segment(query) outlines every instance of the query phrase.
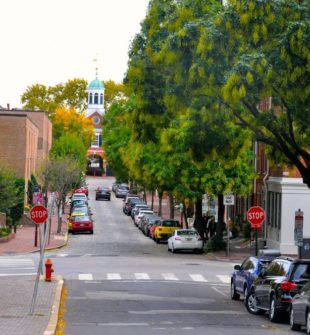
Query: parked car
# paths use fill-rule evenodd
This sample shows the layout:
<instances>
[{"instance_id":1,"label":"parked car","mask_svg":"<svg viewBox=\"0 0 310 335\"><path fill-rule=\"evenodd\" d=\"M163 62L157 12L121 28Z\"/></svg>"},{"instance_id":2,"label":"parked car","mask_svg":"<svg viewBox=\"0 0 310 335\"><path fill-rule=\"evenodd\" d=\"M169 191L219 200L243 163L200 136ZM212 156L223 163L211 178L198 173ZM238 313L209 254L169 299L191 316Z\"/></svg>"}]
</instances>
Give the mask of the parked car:
<instances>
[{"instance_id":1,"label":"parked car","mask_svg":"<svg viewBox=\"0 0 310 335\"><path fill-rule=\"evenodd\" d=\"M170 251L173 253L180 250L192 250L193 252L197 252L202 253L203 251L203 240L195 229L177 229L169 239L168 237L168 251Z\"/></svg>"},{"instance_id":2,"label":"parked car","mask_svg":"<svg viewBox=\"0 0 310 335\"><path fill-rule=\"evenodd\" d=\"M234 270L231 276L231 300L238 300L241 296L246 297L248 293L248 289L252 287L254 279L260 275L262 270L266 268L270 263L272 259L270 258L262 257L250 256L243 261L241 265L235 265Z\"/></svg>"},{"instance_id":3,"label":"parked car","mask_svg":"<svg viewBox=\"0 0 310 335\"><path fill-rule=\"evenodd\" d=\"M125 198L126 196L129 192L129 186L127 185L121 184L117 186L115 190L115 197L118 198Z\"/></svg>"},{"instance_id":4,"label":"parked car","mask_svg":"<svg viewBox=\"0 0 310 335\"><path fill-rule=\"evenodd\" d=\"M88 206L81 206L79 207L74 207L71 212L67 219L68 221L68 231L71 232L72 232L72 222L75 218L77 216L86 216L84 215L91 216L92 214L92 213Z\"/></svg>"},{"instance_id":5,"label":"parked car","mask_svg":"<svg viewBox=\"0 0 310 335\"><path fill-rule=\"evenodd\" d=\"M89 231L92 235L93 233L93 221L91 218L91 217L85 215L83 216L75 216L72 220L72 229L71 227L72 233Z\"/></svg>"},{"instance_id":6,"label":"parked car","mask_svg":"<svg viewBox=\"0 0 310 335\"><path fill-rule=\"evenodd\" d=\"M249 312L253 314L262 314L267 311L269 312L269 319L273 322L279 321L282 317L287 316L291 308L291 303L294 296L300 292L306 282L302 276L310 264L310 260L294 260L290 258L277 257L270 263L266 269L262 271L259 277L255 279L251 288L246 298L246 306Z\"/></svg>"},{"instance_id":7,"label":"parked car","mask_svg":"<svg viewBox=\"0 0 310 335\"><path fill-rule=\"evenodd\" d=\"M86 199L80 199L76 200L73 200L70 205L70 213L74 207L79 207L88 206L88 202L86 201L84 200Z\"/></svg>"},{"instance_id":8,"label":"parked car","mask_svg":"<svg viewBox=\"0 0 310 335\"><path fill-rule=\"evenodd\" d=\"M141 229L144 234L149 237L150 237L150 228L154 225L161 220L161 217L154 215L150 216L146 216L143 220L142 229Z\"/></svg>"},{"instance_id":9,"label":"parked car","mask_svg":"<svg viewBox=\"0 0 310 335\"><path fill-rule=\"evenodd\" d=\"M81 193L74 193L71 198L71 203L76 200L83 200L87 202L88 200L87 196L85 195L87 194Z\"/></svg>"},{"instance_id":10,"label":"parked car","mask_svg":"<svg viewBox=\"0 0 310 335\"><path fill-rule=\"evenodd\" d=\"M73 193L84 193L87 197L88 195L88 188L84 186L85 187L81 187L77 189L75 189Z\"/></svg>"},{"instance_id":11,"label":"parked car","mask_svg":"<svg viewBox=\"0 0 310 335\"><path fill-rule=\"evenodd\" d=\"M141 229L141 223L145 215L154 215L154 212L152 210L148 209L140 209L138 214L135 216L134 221L135 225L140 229Z\"/></svg>"},{"instance_id":12,"label":"parked car","mask_svg":"<svg viewBox=\"0 0 310 335\"><path fill-rule=\"evenodd\" d=\"M110 201L111 199L111 192L109 187L99 187L96 189L95 198L97 200L104 199Z\"/></svg>"},{"instance_id":13,"label":"parked car","mask_svg":"<svg viewBox=\"0 0 310 335\"><path fill-rule=\"evenodd\" d=\"M158 243L162 241L167 241L169 237L173 235L174 231L181 227L179 222L178 220L168 219L163 219L157 223L153 232L153 237L154 241Z\"/></svg>"},{"instance_id":14,"label":"parked car","mask_svg":"<svg viewBox=\"0 0 310 335\"><path fill-rule=\"evenodd\" d=\"M133 221L134 221L134 218L138 213L140 209L150 209L148 205L142 202L143 203L135 203L134 206L131 211L131 214L130 214Z\"/></svg>"},{"instance_id":15,"label":"parked car","mask_svg":"<svg viewBox=\"0 0 310 335\"><path fill-rule=\"evenodd\" d=\"M301 291L296 294L293 299L291 304L290 315L290 326L291 330L300 330L302 326L305 326L307 334L310 334L310 280L309 265L306 267L305 265L305 272L301 276L301 280L305 280L306 282Z\"/></svg>"},{"instance_id":16,"label":"parked car","mask_svg":"<svg viewBox=\"0 0 310 335\"><path fill-rule=\"evenodd\" d=\"M124 214L129 215L131 214L131 211L135 204L138 203L142 203L142 200L138 197L140 196L135 195L131 195L127 194L126 198L124 199L123 206L123 210Z\"/></svg>"}]
</instances>

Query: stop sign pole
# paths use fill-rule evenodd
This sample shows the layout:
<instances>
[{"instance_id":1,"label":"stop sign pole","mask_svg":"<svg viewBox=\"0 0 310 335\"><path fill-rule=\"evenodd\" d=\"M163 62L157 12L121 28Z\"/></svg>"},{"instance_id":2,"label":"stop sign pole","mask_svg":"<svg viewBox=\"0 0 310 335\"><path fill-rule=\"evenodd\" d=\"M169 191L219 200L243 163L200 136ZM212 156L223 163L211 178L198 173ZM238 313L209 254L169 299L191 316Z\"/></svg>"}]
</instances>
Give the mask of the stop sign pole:
<instances>
[{"instance_id":1,"label":"stop sign pole","mask_svg":"<svg viewBox=\"0 0 310 335\"><path fill-rule=\"evenodd\" d=\"M33 315L34 311L38 288L41 272L43 275L43 264L44 252L47 238L48 234L48 229L45 233L44 239L42 244L42 223L46 221L48 217L48 211L46 207L42 205L35 205L30 211L30 216L31 218L34 222L36 226L36 231L37 233L37 228L39 225L40 247L40 258L38 266L37 274L36 279L30 310L30 315ZM36 234L36 238L37 240L37 236Z\"/></svg>"},{"instance_id":2,"label":"stop sign pole","mask_svg":"<svg viewBox=\"0 0 310 335\"><path fill-rule=\"evenodd\" d=\"M262 228L262 224L265 220L266 219L266 215L265 211L262 207L258 206L252 206L247 212L247 219L249 223L250 221L251 227L253 230L254 228L256 232L255 237L255 254L257 257L258 253L258 229L260 229Z\"/></svg>"}]
</instances>

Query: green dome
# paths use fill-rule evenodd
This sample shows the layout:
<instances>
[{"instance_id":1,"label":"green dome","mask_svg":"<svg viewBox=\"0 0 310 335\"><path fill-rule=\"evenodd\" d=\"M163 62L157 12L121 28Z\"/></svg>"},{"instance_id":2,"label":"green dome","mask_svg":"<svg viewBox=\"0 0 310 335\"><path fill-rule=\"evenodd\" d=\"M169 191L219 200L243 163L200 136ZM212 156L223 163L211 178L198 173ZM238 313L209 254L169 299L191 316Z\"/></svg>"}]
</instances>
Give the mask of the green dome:
<instances>
[{"instance_id":1,"label":"green dome","mask_svg":"<svg viewBox=\"0 0 310 335\"><path fill-rule=\"evenodd\" d=\"M88 89L97 90L103 90L104 87L102 82L99 80L98 79L91 81L91 83L89 85Z\"/></svg>"}]
</instances>

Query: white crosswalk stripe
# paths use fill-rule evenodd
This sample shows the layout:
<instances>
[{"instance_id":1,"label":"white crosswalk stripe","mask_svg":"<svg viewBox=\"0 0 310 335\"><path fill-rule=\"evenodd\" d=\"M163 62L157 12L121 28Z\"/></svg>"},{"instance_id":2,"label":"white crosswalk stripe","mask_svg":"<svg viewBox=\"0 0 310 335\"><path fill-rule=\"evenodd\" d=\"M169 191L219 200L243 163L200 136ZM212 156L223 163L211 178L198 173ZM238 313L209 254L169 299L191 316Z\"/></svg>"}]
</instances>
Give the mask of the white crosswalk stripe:
<instances>
[{"instance_id":1,"label":"white crosswalk stripe","mask_svg":"<svg viewBox=\"0 0 310 335\"><path fill-rule=\"evenodd\" d=\"M121 280L122 278L120 274L116 273L108 273L107 275L107 279L110 280Z\"/></svg>"},{"instance_id":2,"label":"white crosswalk stripe","mask_svg":"<svg viewBox=\"0 0 310 335\"><path fill-rule=\"evenodd\" d=\"M78 279L82 281L107 280L111 281L115 280L117 281L124 280L122 281L135 280L139 280L143 281L144 280L149 281L154 280L177 281L191 281L199 283L214 283L219 282L222 284L230 284L230 275L215 275L217 279L215 281L213 276L209 278L205 275L196 273L185 274L178 276L174 273L167 273L153 274L151 275L147 273L140 272L138 273L107 273L103 275L98 275L94 278L93 274L89 273L82 273L78 274Z\"/></svg>"},{"instance_id":3,"label":"white crosswalk stripe","mask_svg":"<svg viewBox=\"0 0 310 335\"><path fill-rule=\"evenodd\" d=\"M91 274L79 274L78 277L79 280L87 280L85 281L89 280L93 280L93 275Z\"/></svg>"},{"instance_id":4,"label":"white crosswalk stripe","mask_svg":"<svg viewBox=\"0 0 310 335\"><path fill-rule=\"evenodd\" d=\"M174 275L176 274L170 273L162 273L162 277L166 280L174 281L178 281L179 279Z\"/></svg>"},{"instance_id":5,"label":"white crosswalk stripe","mask_svg":"<svg viewBox=\"0 0 310 335\"><path fill-rule=\"evenodd\" d=\"M225 275L217 275L216 277L222 282L227 284L230 283L231 278L229 277L231 276Z\"/></svg>"},{"instance_id":6,"label":"white crosswalk stripe","mask_svg":"<svg viewBox=\"0 0 310 335\"><path fill-rule=\"evenodd\" d=\"M0 276L4 276L23 275L31 275L35 274L37 269L36 268L34 263L32 259L16 257L0 257Z\"/></svg>"},{"instance_id":7,"label":"white crosswalk stripe","mask_svg":"<svg viewBox=\"0 0 310 335\"><path fill-rule=\"evenodd\" d=\"M150 278L148 274L146 273L136 273L134 274L136 279L139 280L150 280Z\"/></svg>"},{"instance_id":8,"label":"white crosswalk stripe","mask_svg":"<svg viewBox=\"0 0 310 335\"><path fill-rule=\"evenodd\" d=\"M203 275L199 274L189 274L190 277L193 281L198 282L207 282L207 281L204 277Z\"/></svg>"}]
</instances>

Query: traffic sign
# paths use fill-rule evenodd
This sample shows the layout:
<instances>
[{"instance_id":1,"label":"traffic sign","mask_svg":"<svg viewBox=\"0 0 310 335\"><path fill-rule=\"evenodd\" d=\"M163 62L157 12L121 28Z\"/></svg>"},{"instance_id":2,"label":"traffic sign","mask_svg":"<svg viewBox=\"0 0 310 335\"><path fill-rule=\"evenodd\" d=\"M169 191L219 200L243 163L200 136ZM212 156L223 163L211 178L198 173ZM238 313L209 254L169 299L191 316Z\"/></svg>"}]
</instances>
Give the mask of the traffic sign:
<instances>
[{"instance_id":1,"label":"traffic sign","mask_svg":"<svg viewBox=\"0 0 310 335\"><path fill-rule=\"evenodd\" d=\"M295 218L294 233L294 237L295 245L301 247L303 246L303 213L299 208L299 210L295 212Z\"/></svg>"},{"instance_id":2,"label":"traffic sign","mask_svg":"<svg viewBox=\"0 0 310 335\"><path fill-rule=\"evenodd\" d=\"M48 211L45 206L41 205L37 205L33 207L32 208L30 211L30 215L31 219L36 223L34 224L41 224L47 220L48 216Z\"/></svg>"},{"instance_id":3,"label":"traffic sign","mask_svg":"<svg viewBox=\"0 0 310 335\"><path fill-rule=\"evenodd\" d=\"M232 193L228 193L224 195L224 205L234 205L234 194Z\"/></svg>"},{"instance_id":4,"label":"traffic sign","mask_svg":"<svg viewBox=\"0 0 310 335\"><path fill-rule=\"evenodd\" d=\"M263 223L266 217L266 215L264 209L259 206L254 206L250 208L249 209L247 212L247 219L251 224L251 228L255 229L259 229L262 227L262 223Z\"/></svg>"}]
</instances>

